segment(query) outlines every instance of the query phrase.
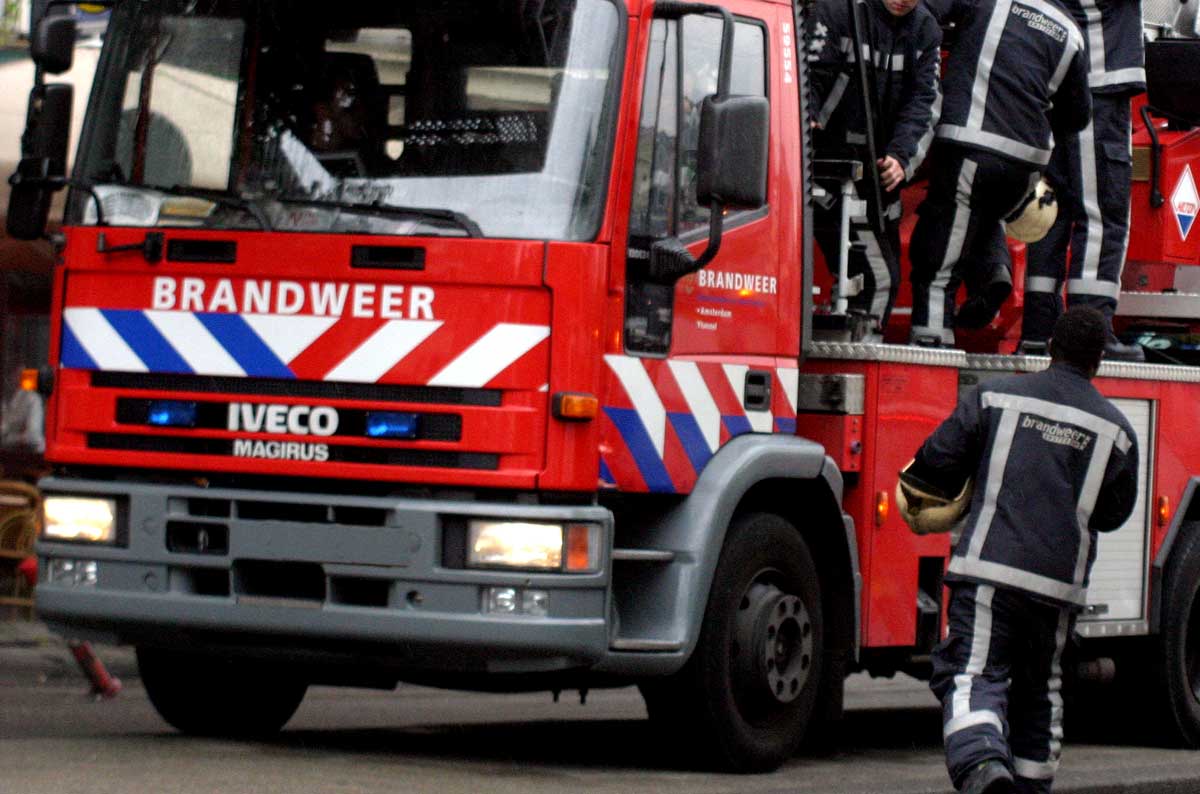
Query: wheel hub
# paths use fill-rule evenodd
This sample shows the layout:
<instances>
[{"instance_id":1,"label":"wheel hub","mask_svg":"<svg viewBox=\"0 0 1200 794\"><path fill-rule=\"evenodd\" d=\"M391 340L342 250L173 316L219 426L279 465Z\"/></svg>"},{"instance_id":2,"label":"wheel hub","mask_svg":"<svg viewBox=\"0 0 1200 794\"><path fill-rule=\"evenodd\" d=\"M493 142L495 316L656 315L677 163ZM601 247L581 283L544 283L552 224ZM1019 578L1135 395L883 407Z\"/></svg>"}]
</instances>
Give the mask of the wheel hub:
<instances>
[{"instance_id":1,"label":"wheel hub","mask_svg":"<svg viewBox=\"0 0 1200 794\"><path fill-rule=\"evenodd\" d=\"M807 609L799 597L785 593L772 584L755 581L748 589L742 599L738 609L733 648L734 672L738 680L745 684L751 694L782 704L791 703L803 690L812 667L813 647L812 625Z\"/></svg>"}]
</instances>

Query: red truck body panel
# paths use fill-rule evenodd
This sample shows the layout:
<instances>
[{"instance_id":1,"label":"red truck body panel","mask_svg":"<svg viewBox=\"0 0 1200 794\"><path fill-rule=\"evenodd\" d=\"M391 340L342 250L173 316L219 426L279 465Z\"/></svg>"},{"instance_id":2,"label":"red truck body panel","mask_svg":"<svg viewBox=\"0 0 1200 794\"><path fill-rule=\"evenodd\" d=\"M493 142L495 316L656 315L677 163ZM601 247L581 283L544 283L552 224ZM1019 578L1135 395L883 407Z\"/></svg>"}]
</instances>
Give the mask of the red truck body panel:
<instances>
[{"instance_id":1,"label":"red truck body panel","mask_svg":"<svg viewBox=\"0 0 1200 794\"><path fill-rule=\"evenodd\" d=\"M237 474L552 492L687 495L710 458L729 440L750 433L797 435L821 443L846 480L842 509L853 519L862 579L860 644L864 649L912 646L917 634L918 569L923 559L945 560L950 550L947 536L913 536L890 505L896 473L958 400L962 367L895 360L802 359L806 265L821 295L828 296L828 269L804 260L805 190L795 67L796 34L791 3L735 0L724 5L766 26L771 101L768 206L748 217L731 217L717 260L676 287L671 350L663 357L628 356L624 344L627 247L651 2L631 2L609 198L597 236L587 243L165 229L167 260L149 264L139 252L101 253L100 248L141 243L145 229L70 227L55 285L55 321L50 356L59 369L47 416L47 459L55 464L182 472ZM453 437L392 441L335 433L315 441L310 433L230 426L165 428L121 421L123 401L177 400L216 403L233 424L275 405L288 414L320 404L348 415L382 409L452 417L460 425ZM1101 378L1096 383L1107 396L1151 402L1150 487L1141 509L1153 514L1146 559L1153 559L1200 460L1200 451L1180 429L1200 424L1200 384L1150 378ZM1163 267L1200 260L1188 175L1200 172L1200 133L1163 133L1169 149L1162 173L1168 207L1146 213L1146 184L1135 183L1130 277L1143 289L1173 288ZM798 378L825 374L863 377L865 410L856 416L818 413L798 404ZM1011 352L1019 333L1024 247L1013 245L1015 295L988 329L962 337L971 351ZM420 251L421 268L384 270L353 266L356 248L392 246ZM595 395L601 409L595 421L567 422L552 417L554 396L566 392ZM234 244L237 254L228 262L177 261L171 246L189 242ZM904 341L909 309L907 267L888 341ZM920 188L908 191L905 251ZM329 460L302 457L316 443L328 446ZM295 382L295 392L260 388L266 382ZM766 402L747 408L756 387Z\"/></svg>"}]
</instances>

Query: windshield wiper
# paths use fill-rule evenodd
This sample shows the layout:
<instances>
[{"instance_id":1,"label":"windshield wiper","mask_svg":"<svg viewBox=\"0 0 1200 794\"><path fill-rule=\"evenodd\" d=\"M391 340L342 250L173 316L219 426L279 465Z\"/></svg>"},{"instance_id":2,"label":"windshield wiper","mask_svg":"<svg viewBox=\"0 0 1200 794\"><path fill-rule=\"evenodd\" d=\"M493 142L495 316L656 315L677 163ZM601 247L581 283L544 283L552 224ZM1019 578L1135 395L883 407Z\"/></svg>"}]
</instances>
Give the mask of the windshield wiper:
<instances>
[{"instance_id":1,"label":"windshield wiper","mask_svg":"<svg viewBox=\"0 0 1200 794\"><path fill-rule=\"evenodd\" d=\"M278 202L331 209L337 209L386 215L412 216L421 219L449 222L466 232L467 236L475 238L483 237L482 230L475 221L463 213L453 210L438 208L427 208L377 203L367 203L345 202L282 196L270 197Z\"/></svg>"},{"instance_id":2,"label":"windshield wiper","mask_svg":"<svg viewBox=\"0 0 1200 794\"><path fill-rule=\"evenodd\" d=\"M175 196L200 198L242 210L253 217L262 231L271 231L272 227L266 213L257 201L234 195L225 191L177 184L169 187L157 185L146 185L134 186L156 191Z\"/></svg>"}]
</instances>

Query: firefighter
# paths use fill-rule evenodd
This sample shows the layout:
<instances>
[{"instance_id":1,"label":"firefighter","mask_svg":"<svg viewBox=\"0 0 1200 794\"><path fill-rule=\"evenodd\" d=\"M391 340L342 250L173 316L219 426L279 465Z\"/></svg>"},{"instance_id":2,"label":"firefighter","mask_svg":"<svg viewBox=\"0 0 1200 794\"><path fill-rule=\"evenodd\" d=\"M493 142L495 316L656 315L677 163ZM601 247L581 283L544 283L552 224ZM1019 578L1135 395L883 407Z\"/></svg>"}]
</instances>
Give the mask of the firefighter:
<instances>
[{"instance_id":1,"label":"firefighter","mask_svg":"<svg viewBox=\"0 0 1200 794\"><path fill-rule=\"evenodd\" d=\"M35 392L22 389L21 384L23 366L18 363L10 367L9 376L4 383L5 397L0 409L0 447L25 451L40 454L44 451L43 408L40 396Z\"/></svg>"},{"instance_id":2,"label":"firefighter","mask_svg":"<svg viewBox=\"0 0 1200 794\"><path fill-rule=\"evenodd\" d=\"M1108 328L1102 313L1090 307L1075 307L1058 318L1050 344L1051 364L1045 372L996 378L967 393L949 418L927 439L900 479L901 514L907 516L914 504L948 505L972 478L969 506L945 577L950 588L948 637L935 649L930 687L942 702L947 767L955 786L966 792L1049 792L1059 763L1062 736L1061 657L1079 610L1083 607L1099 531L1116 530L1131 514L1137 495L1138 450L1132 425L1090 384L1104 352Z\"/></svg>"},{"instance_id":3,"label":"firefighter","mask_svg":"<svg viewBox=\"0 0 1200 794\"><path fill-rule=\"evenodd\" d=\"M875 138L880 155L876 163L883 199L884 241L862 213L851 216L849 275L862 277L863 289L849 300L851 309L872 316L873 338L882 333L892 309L899 282L899 254L900 190L920 166L930 145L940 103L938 71L942 32L930 13L915 0L857 0L863 45L873 69ZM851 42L852 34L847 0L819 0L806 22L807 55L812 75L812 114L816 157L865 161L867 134L861 85ZM831 195L826 202L816 204L815 237L831 270L836 268L841 235L839 198ZM853 186L855 197L873 200L869 184L865 178Z\"/></svg>"},{"instance_id":4,"label":"firefighter","mask_svg":"<svg viewBox=\"0 0 1200 794\"><path fill-rule=\"evenodd\" d=\"M1140 0L1060 0L1084 32L1091 69L1089 75L1093 111L1091 123L1077 135L1059 138L1046 176L1056 190L1060 207L1058 219L1046 238L1028 249L1022 336L1024 349L1039 353L1061 309L1064 273L1068 305L1092 305L1104 313L1110 325L1108 357L1143 361L1144 355L1140 346L1121 344L1111 331L1127 247L1132 173L1130 98L1145 89L1142 13Z\"/></svg>"},{"instance_id":5,"label":"firefighter","mask_svg":"<svg viewBox=\"0 0 1200 794\"><path fill-rule=\"evenodd\" d=\"M323 77L322 98L313 105L313 122L309 141L311 149L318 152L348 151L359 148L370 136L369 114L353 72L346 64L335 60Z\"/></svg>"},{"instance_id":6,"label":"firefighter","mask_svg":"<svg viewBox=\"0 0 1200 794\"><path fill-rule=\"evenodd\" d=\"M1051 155L1052 134L1069 135L1087 126L1091 112L1084 45L1078 27L1065 11L1051 0L924 0L942 24L955 23L958 37L950 51L943 81L943 106L931 156L936 163L911 241L913 304L911 342L935 346L954 344L956 287L964 280L975 285L995 310L1007 295L1011 278L1003 225L1036 186Z\"/></svg>"}]
</instances>

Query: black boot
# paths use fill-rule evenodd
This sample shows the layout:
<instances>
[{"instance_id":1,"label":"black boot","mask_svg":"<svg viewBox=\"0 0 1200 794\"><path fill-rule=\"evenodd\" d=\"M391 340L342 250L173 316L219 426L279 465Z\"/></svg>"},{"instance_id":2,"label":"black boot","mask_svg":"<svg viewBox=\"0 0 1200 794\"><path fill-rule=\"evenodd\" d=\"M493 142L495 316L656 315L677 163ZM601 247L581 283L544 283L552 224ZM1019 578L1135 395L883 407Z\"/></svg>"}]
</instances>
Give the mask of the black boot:
<instances>
[{"instance_id":1,"label":"black boot","mask_svg":"<svg viewBox=\"0 0 1200 794\"><path fill-rule=\"evenodd\" d=\"M1104 358L1111 361L1144 362L1145 358L1144 352L1141 346L1135 343L1127 344L1123 343L1114 337L1110 337L1105 347Z\"/></svg>"},{"instance_id":2,"label":"black boot","mask_svg":"<svg viewBox=\"0 0 1200 794\"><path fill-rule=\"evenodd\" d=\"M1031 292L1027 290L1024 296L1024 304L1021 334L1023 339L1046 340L1050 338L1056 321L1063 311L1063 305L1061 295L1039 292Z\"/></svg>"},{"instance_id":3,"label":"black boot","mask_svg":"<svg viewBox=\"0 0 1200 794\"><path fill-rule=\"evenodd\" d=\"M955 321L955 326L967 329L978 329L986 327L996 316L1012 291L1012 283L1005 281L993 281L977 293L968 296L967 300L958 308Z\"/></svg>"},{"instance_id":4,"label":"black boot","mask_svg":"<svg viewBox=\"0 0 1200 794\"><path fill-rule=\"evenodd\" d=\"M1015 354L1029 356L1043 356L1048 355L1048 343L1044 340L1022 339L1018 345Z\"/></svg>"},{"instance_id":5,"label":"black boot","mask_svg":"<svg viewBox=\"0 0 1200 794\"><path fill-rule=\"evenodd\" d=\"M977 765L967 776L963 782L961 790L962 794L1014 794L1016 790L1012 775L1002 762L996 760L988 760Z\"/></svg>"}]
</instances>

